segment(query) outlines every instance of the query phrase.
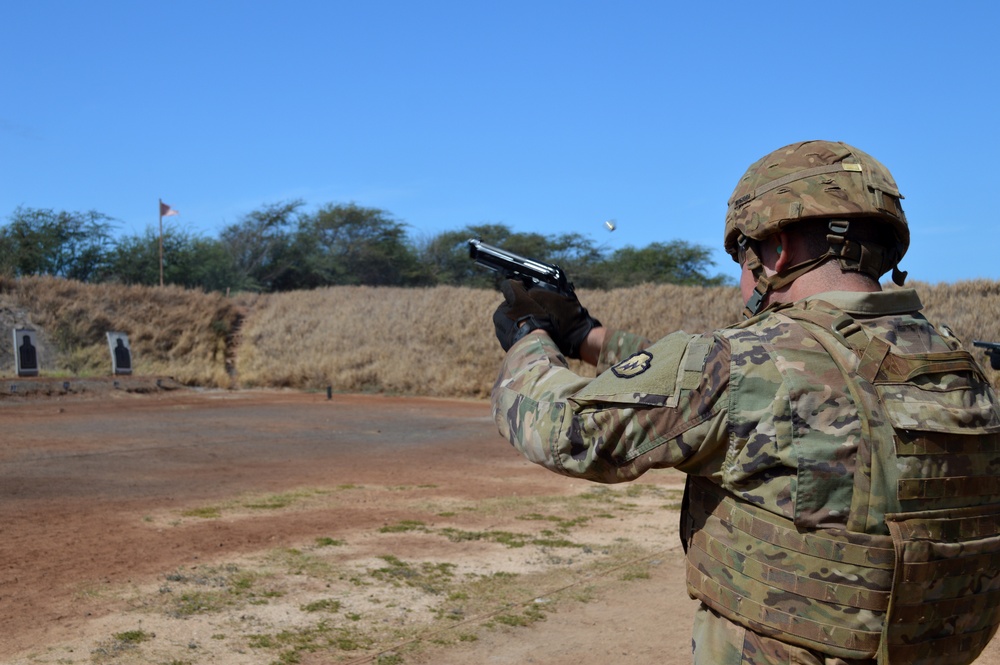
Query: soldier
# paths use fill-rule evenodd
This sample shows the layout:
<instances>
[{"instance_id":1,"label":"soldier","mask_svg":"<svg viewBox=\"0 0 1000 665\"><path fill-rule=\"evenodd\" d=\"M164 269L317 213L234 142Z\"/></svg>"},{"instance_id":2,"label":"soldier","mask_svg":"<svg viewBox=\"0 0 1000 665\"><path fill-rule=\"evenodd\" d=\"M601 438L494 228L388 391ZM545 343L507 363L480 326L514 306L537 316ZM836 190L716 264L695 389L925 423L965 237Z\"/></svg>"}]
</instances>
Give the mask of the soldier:
<instances>
[{"instance_id":1,"label":"soldier","mask_svg":"<svg viewBox=\"0 0 1000 665\"><path fill-rule=\"evenodd\" d=\"M724 241L727 252L741 265L745 322L706 334L673 333L655 342L603 326L575 299L507 280L502 286L505 299L494 316L497 335L507 354L490 400L500 432L528 459L561 474L609 483L633 480L651 469L674 467L687 474L682 526L689 594L700 601L692 634L695 664L794 663L964 664L973 662L1000 625L1000 406L979 365L945 326L935 327L920 314L921 304L913 289L881 290L879 279L888 272L901 287L905 275L896 267L909 246L909 233L896 184L887 169L868 154L842 143L813 141L783 147L750 166L728 202ZM569 371L565 357L580 358L599 367L595 380Z\"/></svg>"}]
</instances>

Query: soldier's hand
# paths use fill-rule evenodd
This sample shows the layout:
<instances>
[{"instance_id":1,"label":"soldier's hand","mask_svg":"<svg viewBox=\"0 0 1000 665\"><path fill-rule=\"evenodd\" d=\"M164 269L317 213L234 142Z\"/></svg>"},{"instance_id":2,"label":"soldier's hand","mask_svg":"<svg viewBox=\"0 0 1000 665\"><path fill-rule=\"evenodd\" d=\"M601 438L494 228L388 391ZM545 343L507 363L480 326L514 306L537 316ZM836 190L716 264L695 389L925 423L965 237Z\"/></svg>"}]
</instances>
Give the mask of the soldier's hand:
<instances>
[{"instance_id":1,"label":"soldier's hand","mask_svg":"<svg viewBox=\"0 0 1000 665\"><path fill-rule=\"evenodd\" d=\"M567 358L581 359L581 348L592 329L602 326L600 322L589 314L588 310L582 306L575 293L566 294L535 287L527 290L527 295L541 309L551 322L552 328L549 333Z\"/></svg>"},{"instance_id":2,"label":"soldier's hand","mask_svg":"<svg viewBox=\"0 0 1000 665\"><path fill-rule=\"evenodd\" d=\"M493 316L496 335L503 350L508 351L513 344L534 330L542 329L551 334L554 329L553 323L543 308L530 297L527 290L521 282L516 280L505 280L499 285L505 301L498 307Z\"/></svg>"}]
</instances>

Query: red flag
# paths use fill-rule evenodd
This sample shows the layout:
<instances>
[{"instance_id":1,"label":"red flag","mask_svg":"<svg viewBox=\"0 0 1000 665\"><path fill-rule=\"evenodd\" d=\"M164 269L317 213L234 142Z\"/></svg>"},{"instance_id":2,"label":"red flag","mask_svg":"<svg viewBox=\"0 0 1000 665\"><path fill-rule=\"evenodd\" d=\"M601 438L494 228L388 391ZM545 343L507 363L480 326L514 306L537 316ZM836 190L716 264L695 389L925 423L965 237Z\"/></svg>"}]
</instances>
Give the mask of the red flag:
<instances>
[{"instance_id":1,"label":"red flag","mask_svg":"<svg viewBox=\"0 0 1000 665\"><path fill-rule=\"evenodd\" d=\"M160 216L163 217L170 216L179 215L179 212L172 208L167 204L160 201Z\"/></svg>"}]
</instances>

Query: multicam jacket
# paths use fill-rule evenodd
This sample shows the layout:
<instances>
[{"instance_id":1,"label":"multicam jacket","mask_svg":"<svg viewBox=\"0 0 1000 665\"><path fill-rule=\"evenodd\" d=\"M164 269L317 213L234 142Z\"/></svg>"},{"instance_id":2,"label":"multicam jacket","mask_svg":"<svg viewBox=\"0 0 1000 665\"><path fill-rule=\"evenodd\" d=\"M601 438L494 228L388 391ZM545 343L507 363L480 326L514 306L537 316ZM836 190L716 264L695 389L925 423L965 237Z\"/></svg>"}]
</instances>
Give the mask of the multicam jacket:
<instances>
[{"instance_id":1,"label":"multicam jacket","mask_svg":"<svg viewBox=\"0 0 1000 665\"><path fill-rule=\"evenodd\" d=\"M511 348L491 396L498 429L529 459L559 473L602 482L628 481L654 468L675 467L689 474L686 520L689 592L716 612L758 633L842 658L879 658L881 663L969 663L983 648L1000 624L1000 406L977 365L946 329L936 330L922 316L915 291L876 293L831 292L771 310L740 325L704 335L672 334L654 343L624 332L608 331L596 380L571 373L555 345L544 335L531 335Z\"/></svg>"}]
</instances>

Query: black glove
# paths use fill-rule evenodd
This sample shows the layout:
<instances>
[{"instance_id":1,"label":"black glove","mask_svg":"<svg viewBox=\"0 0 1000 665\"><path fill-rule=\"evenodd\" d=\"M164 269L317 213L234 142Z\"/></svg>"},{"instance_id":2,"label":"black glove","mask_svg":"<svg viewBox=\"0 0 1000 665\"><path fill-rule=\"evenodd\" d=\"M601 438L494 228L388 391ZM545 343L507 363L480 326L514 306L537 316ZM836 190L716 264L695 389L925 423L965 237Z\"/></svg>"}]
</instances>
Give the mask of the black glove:
<instances>
[{"instance_id":1,"label":"black glove","mask_svg":"<svg viewBox=\"0 0 1000 665\"><path fill-rule=\"evenodd\" d=\"M589 315L588 310L582 306L574 292L564 293L538 287L527 290L527 294L543 311L553 326L549 333L566 357L579 359L581 347L592 329L602 325L597 319Z\"/></svg>"},{"instance_id":2,"label":"black glove","mask_svg":"<svg viewBox=\"0 0 1000 665\"><path fill-rule=\"evenodd\" d=\"M589 315L588 310L582 306L574 293L565 294L538 287L527 289L519 280L506 280L499 285L506 301L494 313L494 322L498 339L505 351L525 335L536 329L543 329L550 335L564 355L579 360L581 347L592 329L602 325L597 319Z\"/></svg>"},{"instance_id":3,"label":"black glove","mask_svg":"<svg viewBox=\"0 0 1000 665\"><path fill-rule=\"evenodd\" d=\"M499 287L505 299L495 312L493 318L497 338L504 351L508 351L511 346L533 330L542 329L551 334L554 329L551 321L544 311L528 294L527 290L519 280L504 280Z\"/></svg>"}]
</instances>

